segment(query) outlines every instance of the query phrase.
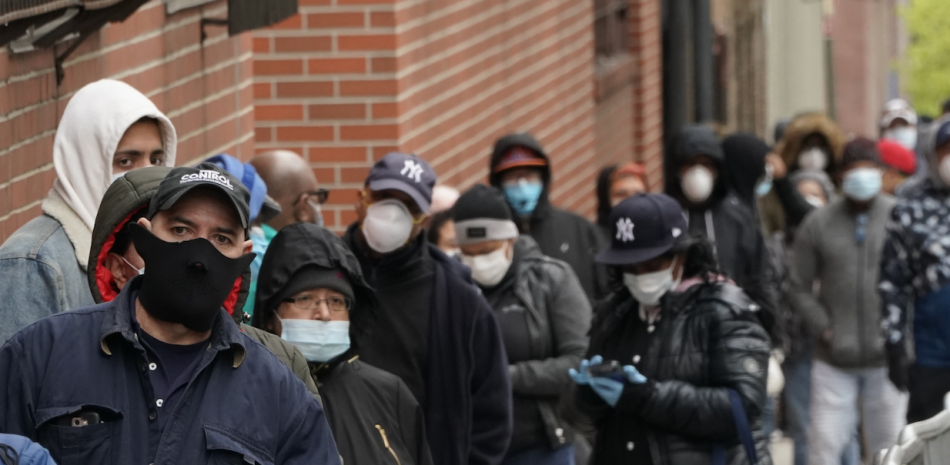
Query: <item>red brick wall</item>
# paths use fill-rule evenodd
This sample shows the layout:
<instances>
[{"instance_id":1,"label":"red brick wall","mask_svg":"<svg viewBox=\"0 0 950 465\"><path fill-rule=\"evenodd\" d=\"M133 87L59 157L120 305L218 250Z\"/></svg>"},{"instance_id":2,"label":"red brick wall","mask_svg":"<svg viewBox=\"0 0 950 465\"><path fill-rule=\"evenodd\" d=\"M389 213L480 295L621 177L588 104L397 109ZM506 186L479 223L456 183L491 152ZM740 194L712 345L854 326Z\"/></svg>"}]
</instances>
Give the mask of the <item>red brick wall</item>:
<instances>
[{"instance_id":1,"label":"red brick wall","mask_svg":"<svg viewBox=\"0 0 950 465\"><path fill-rule=\"evenodd\" d=\"M125 81L149 96L173 121L179 138L178 165L186 164L224 151L243 158L251 156L254 147L251 42L247 34L228 39L225 28L210 27L208 40L201 46L198 22L201 16L224 17L227 13L226 2L221 1L166 17L164 3L156 0L146 4L123 23L109 24L86 40L65 62L65 79L60 87L56 85L52 49L12 55L5 47L0 53L0 241L4 240L21 225L41 213L40 204L52 186L55 175L52 169L52 145L57 123L70 97L85 84L107 77Z\"/></svg>"},{"instance_id":2,"label":"red brick wall","mask_svg":"<svg viewBox=\"0 0 950 465\"><path fill-rule=\"evenodd\" d=\"M294 151L308 158L322 186L332 189L329 203L323 210L328 227L340 230L355 219L353 203L372 162L398 146L395 15L393 1L349 0L299 0L299 14L269 29L254 32L254 95L256 103L256 147L258 152L281 148Z\"/></svg>"},{"instance_id":3,"label":"red brick wall","mask_svg":"<svg viewBox=\"0 0 950 465\"><path fill-rule=\"evenodd\" d=\"M633 108L632 128L635 159L645 163L648 169L648 179L651 190L661 191L663 185L662 162L663 158L662 59L661 18L661 0L631 0L629 10L631 55L634 61L633 96L632 102Z\"/></svg>"},{"instance_id":4,"label":"red brick wall","mask_svg":"<svg viewBox=\"0 0 950 465\"><path fill-rule=\"evenodd\" d=\"M255 33L255 93L258 111L256 127L258 151L285 147L308 157L321 183L332 190L327 224L339 230L354 220L353 199L373 161L393 149L416 153L431 162L443 182L464 188L487 179L489 154L494 139L510 131L530 131L538 137L551 154L555 172L554 197L559 205L592 213L594 160L591 4L572 0L533 0L516 4L500 0L486 0L403 2L397 8L392 0L302 0L301 14L272 29Z\"/></svg>"}]
</instances>

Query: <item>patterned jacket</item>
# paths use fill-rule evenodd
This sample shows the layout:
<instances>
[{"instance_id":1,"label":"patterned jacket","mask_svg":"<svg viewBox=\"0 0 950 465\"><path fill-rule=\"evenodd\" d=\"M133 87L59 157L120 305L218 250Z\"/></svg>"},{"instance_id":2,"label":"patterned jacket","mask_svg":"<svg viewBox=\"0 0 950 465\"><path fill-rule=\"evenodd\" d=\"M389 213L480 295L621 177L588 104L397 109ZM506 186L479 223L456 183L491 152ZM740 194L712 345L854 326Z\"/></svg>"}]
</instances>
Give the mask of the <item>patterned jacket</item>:
<instances>
[{"instance_id":1,"label":"patterned jacket","mask_svg":"<svg viewBox=\"0 0 950 465\"><path fill-rule=\"evenodd\" d=\"M950 334L943 334L941 321L950 320L950 310L941 311L942 305L933 305L932 299L944 300L938 292L950 286L950 188L939 184L928 177L909 188L899 200L893 211L888 225L881 264L879 289L881 294L883 314L883 326L887 343L893 345L904 341L909 311L914 311L914 335L919 357L921 347L950 338ZM929 312L931 307L937 314Z\"/></svg>"}]
</instances>

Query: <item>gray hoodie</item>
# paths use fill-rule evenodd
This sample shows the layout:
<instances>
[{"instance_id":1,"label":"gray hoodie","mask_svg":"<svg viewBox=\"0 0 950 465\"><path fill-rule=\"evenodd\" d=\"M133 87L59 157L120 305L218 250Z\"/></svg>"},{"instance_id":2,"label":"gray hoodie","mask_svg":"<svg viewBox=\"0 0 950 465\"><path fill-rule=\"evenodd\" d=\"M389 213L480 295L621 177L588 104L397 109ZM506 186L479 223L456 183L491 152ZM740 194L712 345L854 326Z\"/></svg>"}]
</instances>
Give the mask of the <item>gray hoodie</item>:
<instances>
[{"instance_id":1,"label":"gray hoodie","mask_svg":"<svg viewBox=\"0 0 950 465\"><path fill-rule=\"evenodd\" d=\"M817 357L833 365L844 368L866 368L883 366L885 361L880 323L880 298L877 291L878 275L885 235L885 229L895 202L894 198L882 194L875 198L867 213L866 236L861 243L856 238L857 218L846 198L838 199L808 215L796 234L793 260L790 272L791 284L790 299L793 310L800 314L806 325L818 339ZM827 329L831 331L830 340L823 337ZM816 283L819 288L817 294L813 292Z\"/></svg>"}]
</instances>

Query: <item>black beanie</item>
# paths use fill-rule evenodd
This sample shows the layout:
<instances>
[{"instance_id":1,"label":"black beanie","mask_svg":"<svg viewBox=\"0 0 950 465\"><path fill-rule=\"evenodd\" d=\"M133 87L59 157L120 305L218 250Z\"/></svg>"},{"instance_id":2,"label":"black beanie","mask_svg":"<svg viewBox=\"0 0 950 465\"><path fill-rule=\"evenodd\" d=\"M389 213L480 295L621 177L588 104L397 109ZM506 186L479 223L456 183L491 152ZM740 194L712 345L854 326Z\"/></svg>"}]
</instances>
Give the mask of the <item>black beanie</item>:
<instances>
[{"instance_id":1,"label":"black beanie","mask_svg":"<svg viewBox=\"0 0 950 465\"><path fill-rule=\"evenodd\" d=\"M341 293L352 302L354 301L354 293L350 282L345 273L339 270L320 267L315 265L311 265L298 270L277 295L276 306L298 293L312 289L325 288Z\"/></svg>"},{"instance_id":2,"label":"black beanie","mask_svg":"<svg viewBox=\"0 0 950 465\"><path fill-rule=\"evenodd\" d=\"M511 212L503 193L496 188L478 184L461 195L452 208L455 223L457 240L459 245L463 245L492 240L505 240L517 237L518 233L517 227L511 219Z\"/></svg>"},{"instance_id":3,"label":"black beanie","mask_svg":"<svg viewBox=\"0 0 950 465\"><path fill-rule=\"evenodd\" d=\"M487 186L482 184L477 184L470 189L462 194L453 206L453 217L456 222L464 221L469 219L484 218L503 220L512 220L510 209L502 192L496 188Z\"/></svg>"}]
</instances>

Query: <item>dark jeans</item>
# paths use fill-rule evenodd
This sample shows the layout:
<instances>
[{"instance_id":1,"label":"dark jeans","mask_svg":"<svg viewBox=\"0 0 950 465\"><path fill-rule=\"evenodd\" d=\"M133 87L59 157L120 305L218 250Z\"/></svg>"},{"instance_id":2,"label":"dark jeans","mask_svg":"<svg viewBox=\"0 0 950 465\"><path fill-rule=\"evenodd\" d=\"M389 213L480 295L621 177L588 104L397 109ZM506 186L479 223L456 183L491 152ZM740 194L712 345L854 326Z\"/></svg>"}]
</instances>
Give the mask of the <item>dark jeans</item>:
<instances>
[{"instance_id":1,"label":"dark jeans","mask_svg":"<svg viewBox=\"0 0 950 465\"><path fill-rule=\"evenodd\" d=\"M934 417L944 408L944 398L950 390L950 368L934 367L928 367L916 365L912 365L909 370L908 382L909 400L907 415L907 422L910 423L922 421Z\"/></svg>"},{"instance_id":2,"label":"dark jeans","mask_svg":"<svg viewBox=\"0 0 950 465\"><path fill-rule=\"evenodd\" d=\"M516 453L505 457L500 465L575 465L574 452L574 446L570 445L553 451L547 446L541 446Z\"/></svg>"}]
</instances>

